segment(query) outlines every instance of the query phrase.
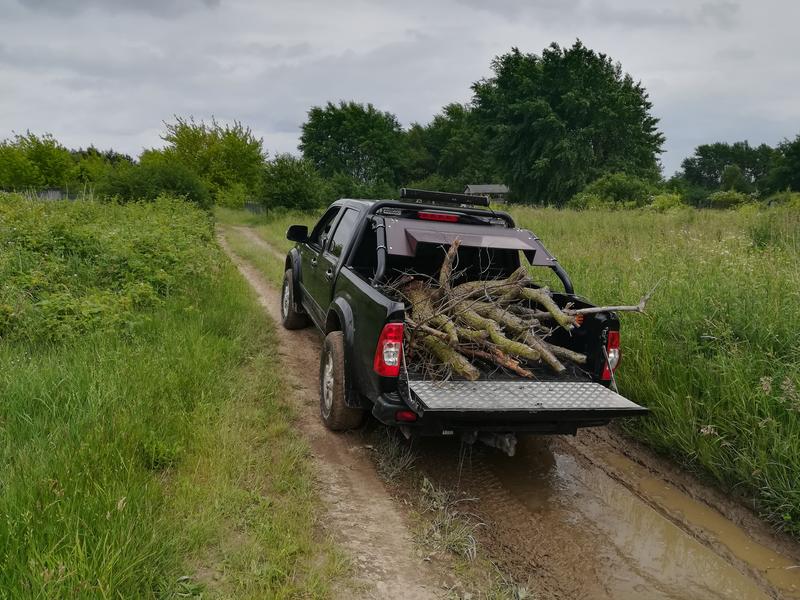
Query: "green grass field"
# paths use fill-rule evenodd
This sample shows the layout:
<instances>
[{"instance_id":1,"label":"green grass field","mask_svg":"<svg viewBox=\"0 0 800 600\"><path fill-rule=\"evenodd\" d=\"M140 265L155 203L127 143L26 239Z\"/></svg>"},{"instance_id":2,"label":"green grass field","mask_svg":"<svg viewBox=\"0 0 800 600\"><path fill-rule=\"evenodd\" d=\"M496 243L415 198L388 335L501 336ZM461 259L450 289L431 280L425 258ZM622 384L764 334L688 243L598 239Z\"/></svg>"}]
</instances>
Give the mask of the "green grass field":
<instances>
[{"instance_id":1,"label":"green grass field","mask_svg":"<svg viewBox=\"0 0 800 600\"><path fill-rule=\"evenodd\" d=\"M622 315L623 360L619 373L621 392L653 409L651 417L624 424L632 435L748 499L756 499L758 509L775 524L800 536L800 345L800 210L789 208L759 209L747 206L737 211L701 211L690 209L661 213L650 211L565 211L514 207L510 210L520 225L535 231L571 274L577 291L598 304L634 303L659 282L646 315ZM317 215L282 213L260 217L229 212L218 215L226 221L251 225L277 249L286 250L292 245L282 237L291 223L313 224ZM541 282L558 287L557 278L541 271Z\"/></svg>"},{"instance_id":2,"label":"green grass field","mask_svg":"<svg viewBox=\"0 0 800 600\"><path fill-rule=\"evenodd\" d=\"M86 202L38 203L4 195L0 204L0 430L3 442L0 448L0 598L40 598L325 597L346 566L335 548L320 535L316 524L317 504L307 447L294 431L292 411L283 403L272 329L243 280L215 245L210 215L177 200L124 206Z\"/></svg>"}]
</instances>

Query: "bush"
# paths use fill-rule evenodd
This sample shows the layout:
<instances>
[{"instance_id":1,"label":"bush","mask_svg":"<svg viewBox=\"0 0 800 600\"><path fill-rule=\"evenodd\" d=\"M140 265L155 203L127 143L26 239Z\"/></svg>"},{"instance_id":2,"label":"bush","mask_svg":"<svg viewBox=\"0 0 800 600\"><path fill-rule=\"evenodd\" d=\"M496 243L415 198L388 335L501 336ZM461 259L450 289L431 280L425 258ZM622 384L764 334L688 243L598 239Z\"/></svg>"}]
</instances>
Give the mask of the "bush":
<instances>
[{"instance_id":1,"label":"bush","mask_svg":"<svg viewBox=\"0 0 800 600\"><path fill-rule=\"evenodd\" d=\"M407 183L405 187L417 189L448 192L453 193L463 193L465 186L457 180L439 175L434 173L428 176L423 179Z\"/></svg>"},{"instance_id":2,"label":"bush","mask_svg":"<svg viewBox=\"0 0 800 600\"><path fill-rule=\"evenodd\" d=\"M368 199L389 199L398 197L398 190L388 182L380 181L369 183L358 182L351 177L343 173L339 173L327 180L326 198L329 203L341 198Z\"/></svg>"},{"instance_id":3,"label":"bush","mask_svg":"<svg viewBox=\"0 0 800 600\"><path fill-rule=\"evenodd\" d=\"M95 330L128 330L142 321L142 311L209 276L214 269L217 254L210 242L213 238L210 223L205 213L180 200L160 198L153 203L103 204L87 201L44 203L26 200L14 195L1 195L0 200L0 246L14 254L14 261L0 261L0 335L5 343L21 338L34 342L68 339Z\"/></svg>"},{"instance_id":4,"label":"bush","mask_svg":"<svg viewBox=\"0 0 800 600\"><path fill-rule=\"evenodd\" d=\"M227 188L219 189L216 194L216 205L230 208L241 209L250 196L249 196L247 188L244 184L238 183L234 183Z\"/></svg>"},{"instance_id":5,"label":"bush","mask_svg":"<svg viewBox=\"0 0 800 600\"><path fill-rule=\"evenodd\" d=\"M795 192L787 190L785 191L776 193L771 195L764 199L764 202L769 206L789 206L800 210L800 192Z\"/></svg>"},{"instance_id":6,"label":"bush","mask_svg":"<svg viewBox=\"0 0 800 600\"><path fill-rule=\"evenodd\" d=\"M282 208L302 210L312 210L321 206L325 203L325 184L311 162L303 158L298 158L288 154L280 154L266 165L264 175L264 203L269 209Z\"/></svg>"},{"instance_id":7,"label":"bush","mask_svg":"<svg viewBox=\"0 0 800 600\"><path fill-rule=\"evenodd\" d=\"M662 193L654 197L649 207L656 211L661 212L686 206L681 195L674 193Z\"/></svg>"},{"instance_id":8,"label":"bush","mask_svg":"<svg viewBox=\"0 0 800 600\"><path fill-rule=\"evenodd\" d=\"M733 208L750 201L751 197L743 193L732 190L720 190L709 195L707 199L708 206L711 208L720 209L726 209Z\"/></svg>"},{"instance_id":9,"label":"bush","mask_svg":"<svg viewBox=\"0 0 800 600\"><path fill-rule=\"evenodd\" d=\"M603 176L588 185L567 203L568 207L579 209L592 208L636 208L648 204L655 191L654 185L643 179L622 173L610 173Z\"/></svg>"},{"instance_id":10,"label":"bush","mask_svg":"<svg viewBox=\"0 0 800 600\"><path fill-rule=\"evenodd\" d=\"M162 195L170 195L184 198L202 207L208 207L212 204L209 190L197 174L182 164L161 156L157 158L151 158L138 164L130 164L122 163L109 170L97 185L96 190L99 195L116 198L123 201L153 200Z\"/></svg>"}]
</instances>

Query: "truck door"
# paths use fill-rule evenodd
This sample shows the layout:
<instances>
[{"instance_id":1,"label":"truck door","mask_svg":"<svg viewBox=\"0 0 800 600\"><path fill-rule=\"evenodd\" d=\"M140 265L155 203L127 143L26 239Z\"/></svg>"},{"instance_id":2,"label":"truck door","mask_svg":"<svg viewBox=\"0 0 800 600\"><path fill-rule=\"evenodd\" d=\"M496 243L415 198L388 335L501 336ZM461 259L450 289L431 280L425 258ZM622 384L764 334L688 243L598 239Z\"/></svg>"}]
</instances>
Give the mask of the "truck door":
<instances>
[{"instance_id":1,"label":"truck door","mask_svg":"<svg viewBox=\"0 0 800 600\"><path fill-rule=\"evenodd\" d=\"M353 234L359 215L358 211L352 208L346 208L342 212L326 245L324 245L316 266L318 277L315 283L316 288L311 292L322 313L326 313L332 298L333 290L333 282L339 261Z\"/></svg>"},{"instance_id":2,"label":"truck door","mask_svg":"<svg viewBox=\"0 0 800 600\"><path fill-rule=\"evenodd\" d=\"M341 208L337 206L329 209L323 216L314 228L309 236L307 243L299 245L299 249L301 261L301 279L300 283L303 293L304 305L316 322L320 322L324 318L323 311L319 304L319 290L324 280L324 269L320 270L320 258L324 248L327 244L336 219Z\"/></svg>"}]
</instances>

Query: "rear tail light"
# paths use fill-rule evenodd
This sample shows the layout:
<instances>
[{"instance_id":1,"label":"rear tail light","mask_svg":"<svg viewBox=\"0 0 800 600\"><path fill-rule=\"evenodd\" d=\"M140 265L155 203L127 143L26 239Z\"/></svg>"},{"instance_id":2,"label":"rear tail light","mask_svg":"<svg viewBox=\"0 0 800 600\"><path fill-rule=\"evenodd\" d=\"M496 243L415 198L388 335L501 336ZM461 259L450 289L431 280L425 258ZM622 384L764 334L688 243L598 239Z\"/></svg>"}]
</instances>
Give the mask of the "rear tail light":
<instances>
[{"instance_id":1,"label":"rear tail light","mask_svg":"<svg viewBox=\"0 0 800 600\"><path fill-rule=\"evenodd\" d=\"M424 212L420 211L417 215L419 219L434 221L447 222L459 222L459 215L453 214L434 212Z\"/></svg>"},{"instance_id":2,"label":"rear tail light","mask_svg":"<svg viewBox=\"0 0 800 600\"><path fill-rule=\"evenodd\" d=\"M606 348L608 360L605 362L601 378L602 380L607 381L611 379L612 373L616 371L621 359L620 339L620 335L619 331L608 331Z\"/></svg>"},{"instance_id":3,"label":"rear tail light","mask_svg":"<svg viewBox=\"0 0 800 600\"><path fill-rule=\"evenodd\" d=\"M400 410L395 412L395 420L402 422L415 422L417 419L417 414L410 410Z\"/></svg>"},{"instance_id":4,"label":"rear tail light","mask_svg":"<svg viewBox=\"0 0 800 600\"><path fill-rule=\"evenodd\" d=\"M375 372L384 377L396 377L399 375L403 336L403 323L389 323L384 326L379 338L374 358L374 368Z\"/></svg>"}]
</instances>

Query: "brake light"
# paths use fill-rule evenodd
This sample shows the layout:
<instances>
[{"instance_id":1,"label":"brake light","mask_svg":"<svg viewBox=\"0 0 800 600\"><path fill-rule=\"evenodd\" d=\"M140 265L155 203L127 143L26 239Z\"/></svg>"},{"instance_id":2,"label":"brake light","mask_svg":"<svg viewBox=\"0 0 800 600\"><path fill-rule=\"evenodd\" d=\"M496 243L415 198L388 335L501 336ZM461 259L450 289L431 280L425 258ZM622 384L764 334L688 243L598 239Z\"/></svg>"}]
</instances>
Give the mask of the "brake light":
<instances>
[{"instance_id":1,"label":"brake light","mask_svg":"<svg viewBox=\"0 0 800 600\"><path fill-rule=\"evenodd\" d=\"M417 414L410 410L400 410L395 412L395 420L402 422L415 422L417 419Z\"/></svg>"},{"instance_id":2,"label":"brake light","mask_svg":"<svg viewBox=\"0 0 800 600\"><path fill-rule=\"evenodd\" d=\"M604 365L601 379L607 381L611 379L611 374L616 371L621 359L620 336L619 331L608 331L606 348L608 357L608 361Z\"/></svg>"},{"instance_id":3,"label":"brake light","mask_svg":"<svg viewBox=\"0 0 800 600\"><path fill-rule=\"evenodd\" d=\"M459 222L459 215L453 214L434 212L418 212L418 218L420 219L433 221L446 222Z\"/></svg>"},{"instance_id":4,"label":"brake light","mask_svg":"<svg viewBox=\"0 0 800 600\"><path fill-rule=\"evenodd\" d=\"M384 326L379 338L374 358L374 368L375 372L384 377L396 377L399 375L403 336L403 323L389 323Z\"/></svg>"}]
</instances>

